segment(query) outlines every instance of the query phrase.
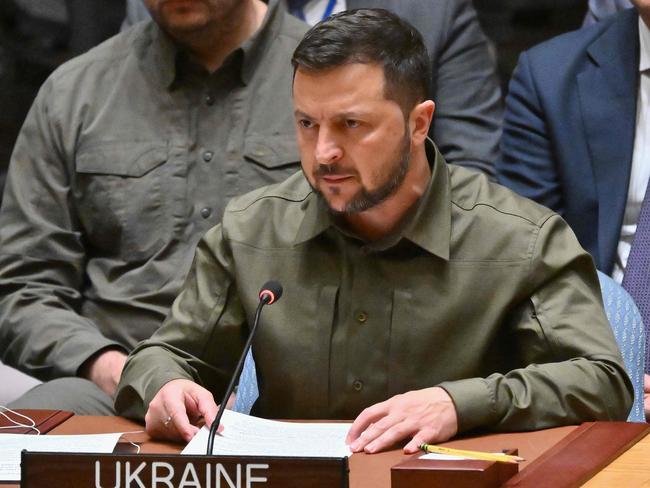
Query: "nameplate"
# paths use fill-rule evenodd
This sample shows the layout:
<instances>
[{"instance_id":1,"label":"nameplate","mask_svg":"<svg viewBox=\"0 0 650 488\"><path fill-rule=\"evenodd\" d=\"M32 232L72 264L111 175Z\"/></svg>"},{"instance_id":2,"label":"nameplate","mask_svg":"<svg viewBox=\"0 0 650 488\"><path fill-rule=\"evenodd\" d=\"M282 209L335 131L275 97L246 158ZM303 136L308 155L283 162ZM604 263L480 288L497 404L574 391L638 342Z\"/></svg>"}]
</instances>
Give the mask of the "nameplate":
<instances>
[{"instance_id":1,"label":"nameplate","mask_svg":"<svg viewBox=\"0 0 650 488\"><path fill-rule=\"evenodd\" d=\"M227 488L348 488L348 458L297 458L275 457L207 456L141 454L97 454L43 453L23 451L21 457L21 487L32 488Z\"/></svg>"}]
</instances>

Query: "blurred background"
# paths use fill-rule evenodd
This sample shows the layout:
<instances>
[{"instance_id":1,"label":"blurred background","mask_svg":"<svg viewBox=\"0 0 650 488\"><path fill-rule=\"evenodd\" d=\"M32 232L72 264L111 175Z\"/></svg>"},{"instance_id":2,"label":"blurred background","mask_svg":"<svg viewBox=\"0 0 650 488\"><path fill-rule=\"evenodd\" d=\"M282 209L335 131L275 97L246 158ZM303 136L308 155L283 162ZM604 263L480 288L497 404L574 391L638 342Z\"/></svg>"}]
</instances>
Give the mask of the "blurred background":
<instances>
[{"instance_id":1,"label":"blurred background","mask_svg":"<svg viewBox=\"0 0 650 488\"><path fill-rule=\"evenodd\" d=\"M0 175L6 169L15 139L38 88L53 69L66 60L86 50L118 32L125 15L125 0L0 0ZM502 84L505 88L520 52L557 34L578 28L582 23L587 7L587 0L474 0L482 26L494 45ZM0 180L0 189L5 185Z\"/></svg>"}]
</instances>

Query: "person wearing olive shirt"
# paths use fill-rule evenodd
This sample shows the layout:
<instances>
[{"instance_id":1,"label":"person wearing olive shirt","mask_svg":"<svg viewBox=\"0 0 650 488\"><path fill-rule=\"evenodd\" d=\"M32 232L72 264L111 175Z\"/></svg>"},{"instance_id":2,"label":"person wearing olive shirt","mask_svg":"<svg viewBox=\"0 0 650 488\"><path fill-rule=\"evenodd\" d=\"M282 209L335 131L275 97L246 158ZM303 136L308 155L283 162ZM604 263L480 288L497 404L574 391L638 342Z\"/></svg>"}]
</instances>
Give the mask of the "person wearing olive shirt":
<instances>
[{"instance_id":1,"label":"person wearing olive shirt","mask_svg":"<svg viewBox=\"0 0 650 488\"><path fill-rule=\"evenodd\" d=\"M44 84L27 117L13 153L0 218L0 360L47 382L14 402L13 408L59 408L87 414L113 414L113 394L128 352L161 325L188 272L196 243L208 229L220 221L226 203L234 196L286 178L299 168L291 108L291 54L307 27L281 9L276 0L210 0L182 3L146 0L154 21L142 23L60 67Z\"/></svg>"},{"instance_id":2,"label":"person wearing olive shirt","mask_svg":"<svg viewBox=\"0 0 650 488\"><path fill-rule=\"evenodd\" d=\"M312 25L326 18L333 13L361 8L384 8L398 15L413 25L423 35L430 62L430 73L427 96L436 102L436 113L428 133L436 142L447 162L478 170L494 178L494 164L499 156L499 145L503 115L503 104L494 56L489 42L481 28L472 0L281 0L292 14ZM131 25L149 17L142 0L127 0L127 14L124 25Z\"/></svg>"},{"instance_id":3,"label":"person wearing olive shirt","mask_svg":"<svg viewBox=\"0 0 650 488\"><path fill-rule=\"evenodd\" d=\"M539 429L591 420L625 420L634 394L603 308L594 264L563 220L553 212L492 183L479 173L446 163L426 134L436 106L426 98L427 57L422 38L410 25L386 11L370 9L338 14L311 29L294 52L293 102L303 171L280 183L235 199L228 205L222 223L208 232L198 245L192 270L164 325L129 356L118 390L115 407L122 415L146 419L146 430L154 437L188 440L199 428L190 421L202 418L210 425L240 353L258 301L258 287L270 277L284 285L283 299L266 310L253 346L261 393L251 413L269 418L356 419L347 437L353 451L377 452L404 440L406 452L415 452L419 443L442 441L473 428L503 431Z\"/></svg>"}]
</instances>

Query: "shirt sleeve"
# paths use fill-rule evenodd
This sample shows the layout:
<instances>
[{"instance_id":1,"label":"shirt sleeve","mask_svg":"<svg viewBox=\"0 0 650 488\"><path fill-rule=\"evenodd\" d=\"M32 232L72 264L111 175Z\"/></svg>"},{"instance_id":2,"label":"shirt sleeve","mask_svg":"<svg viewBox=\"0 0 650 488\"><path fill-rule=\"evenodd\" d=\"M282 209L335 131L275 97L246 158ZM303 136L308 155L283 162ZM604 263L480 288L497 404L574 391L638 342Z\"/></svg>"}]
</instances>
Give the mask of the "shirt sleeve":
<instances>
[{"instance_id":1,"label":"shirt sleeve","mask_svg":"<svg viewBox=\"0 0 650 488\"><path fill-rule=\"evenodd\" d=\"M493 374L486 378L473 378L440 384L453 398L458 414L459 432L480 428L499 431L532 430L596 420L625 420L632 405L633 388L626 371L612 331L603 309L598 280L591 258L580 246L565 222L556 214L543 223L533 247L529 278L534 285L533 293L510 311L504 325L512 335L516 346L513 351L522 367L508 372Z\"/></svg>"},{"instance_id":2,"label":"shirt sleeve","mask_svg":"<svg viewBox=\"0 0 650 488\"><path fill-rule=\"evenodd\" d=\"M220 224L207 233L198 245L192 267L167 319L151 338L140 343L129 356L118 387L115 404L118 413L132 418L143 419L149 404L163 384L176 379L189 379L201 385L213 393L218 401L225 390L245 344L247 332L247 321L234 284L232 256Z\"/></svg>"},{"instance_id":3,"label":"shirt sleeve","mask_svg":"<svg viewBox=\"0 0 650 488\"><path fill-rule=\"evenodd\" d=\"M65 104L68 100L59 100L51 78L42 87L28 115L16 142L9 169L0 217L0 356L3 362L16 367L42 380L75 375L85 360L104 348L121 346L103 336L94 323L80 315L86 256L83 234L79 224L71 193L73 156L65 147L61 120L52 108L54 103Z\"/></svg>"},{"instance_id":4,"label":"shirt sleeve","mask_svg":"<svg viewBox=\"0 0 650 488\"><path fill-rule=\"evenodd\" d=\"M494 165L498 155L503 111L501 91L496 71L495 55L479 24L476 13L470 1L447 1L444 39L440 40L441 49L434 61L432 77L433 97L437 107L434 114L432 136L447 161L481 171L494 178Z\"/></svg>"}]
</instances>

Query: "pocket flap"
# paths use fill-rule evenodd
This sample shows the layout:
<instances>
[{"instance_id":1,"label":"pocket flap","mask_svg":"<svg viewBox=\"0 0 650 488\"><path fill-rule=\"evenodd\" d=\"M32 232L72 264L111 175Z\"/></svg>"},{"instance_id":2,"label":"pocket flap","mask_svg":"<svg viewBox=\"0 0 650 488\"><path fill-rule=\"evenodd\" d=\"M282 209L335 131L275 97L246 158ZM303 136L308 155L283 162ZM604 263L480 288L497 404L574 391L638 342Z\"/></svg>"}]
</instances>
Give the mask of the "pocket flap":
<instances>
[{"instance_id":1,"label":"pocket flap","mask_svg":"<svg viewBox=\"0 0 650 488\"><path fill-rule=\"evenodd\" d=\"M168 149L166 144L112 141L90 146L86 148L82 147L77 156L75 164L77 173L83 173L139 177L143 176L168 160Z\"/></svg>"},{"instance_id":2,"label":"pocket flap","mask_svg":"<svg viewBox=\"0 0 650 488\"><path fill-rule=\"evenodd\" d=\"M262 166L269 168L276 168L295 165L300 162L300 158L298 149L294 135L260 135L256 134L247 137L244 146L244 157L249 160Z\"/></svg>"}]
</instances>

